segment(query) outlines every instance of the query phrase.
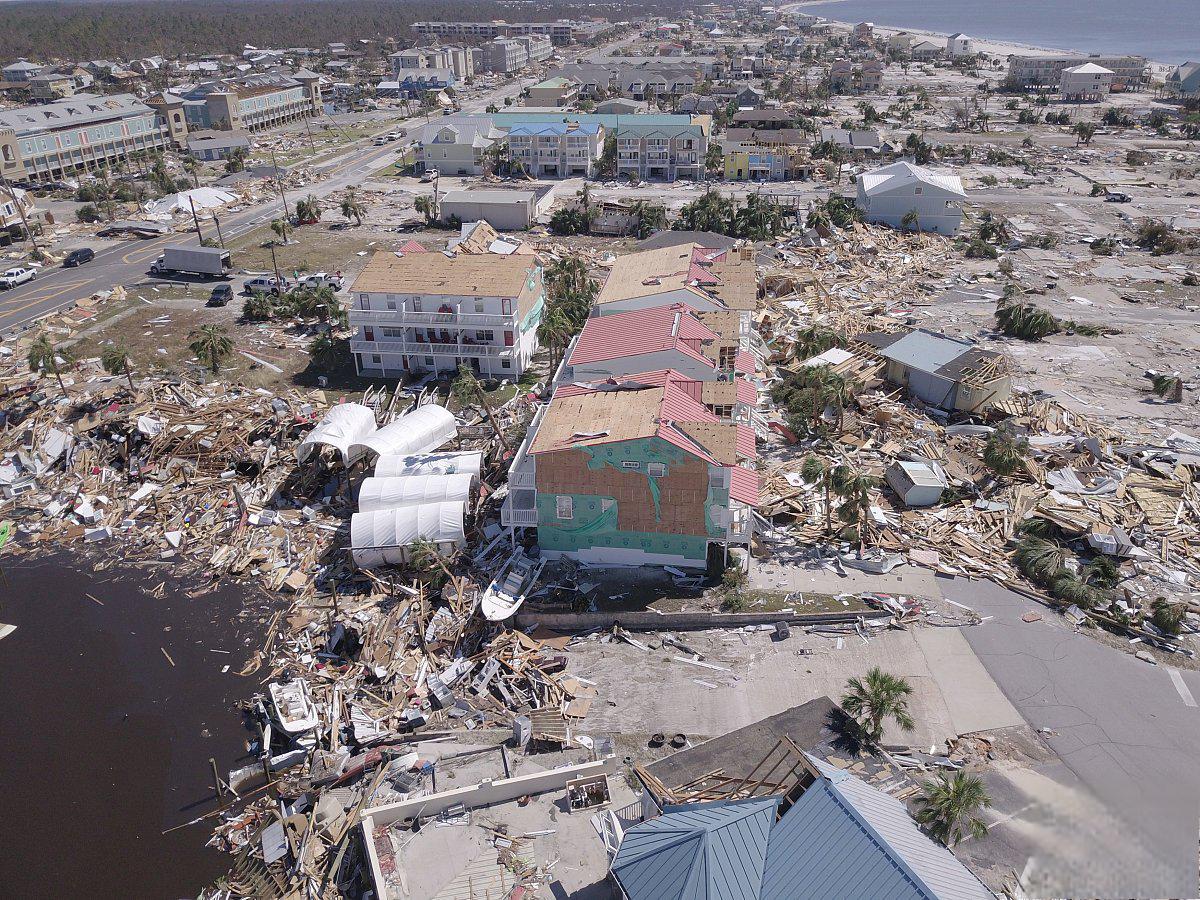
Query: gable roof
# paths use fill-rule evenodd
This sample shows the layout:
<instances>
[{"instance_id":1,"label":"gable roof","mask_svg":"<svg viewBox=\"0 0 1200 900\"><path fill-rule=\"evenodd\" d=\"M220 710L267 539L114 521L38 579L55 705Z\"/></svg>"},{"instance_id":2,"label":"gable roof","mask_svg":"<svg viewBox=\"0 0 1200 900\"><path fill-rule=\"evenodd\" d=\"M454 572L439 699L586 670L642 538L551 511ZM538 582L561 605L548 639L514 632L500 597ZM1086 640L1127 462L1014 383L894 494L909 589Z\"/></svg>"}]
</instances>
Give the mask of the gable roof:
<instances>
[{"instance_id":1,"label":"gable roof","mask_svg":"<svg viewBox=\"0 0 1200 900\"><path fill-rule=\"evenodd\" d=\"M757 279L754 261L723 249L705 248L693 243L669 246L627 254L616 259L595 301L598 306L685 289L704 300L740 310L754 310L757 296Z\"/></svg>"},{"instance_id":2,"label":"gable roof","mask_svg":"<svg viewBox=\"0 0 1200 900\"><path fill-rule=\"evenodd\" d=\"M860 191L869 196L885 194L901 189L924 185L931 186L960 197L966 197L960 177L953 175L943 175L905 161L900 161L866 172L859 176Z\"/></svg>"},{"instance_id":3,"label":"gable roof","mask_svg":"<svg viewBox=\"0 0 1200 900\"><path fill-rule=\"evenodd\" d=\"M755 900L759 895L769 836L780 798L768 797L721 803L696 804L670 808L660 817L638 824L626 833L611 867L629 900Z\"/></svg>"},{"instance_id":4,"label":"gable roof","mask_svg":"<svg viewBox=\"0 0 1200 900\"><path fill-rule=\"evenodd\" d=\"M1065 69L1063 71L1070 74L1106 74L1110 75L1114 74L1111 70L1090 62Z\"/></svg>"},{"instance_id":5,"label":"gable roof","mask_svg":"<svg viewBox=\"0 0 1200 900\"><path fill-rule=\"evenodd\" d=\"M991 892L945 848L921 833L901 802L846 772L805 754L822 776L809 786L772 830L763 877L762 900L786 900L795 896L865 900L884 896L895 900L994 900Z\"/></svg>"},{"instance_id":6,"label":"gable roof","mask_svg":"<svg viewBox=\"0 0 1200 900\"><path fill-rule=\"evenodd\" d=\"M877 348L882 357L917 371L939 375L956 380L968 369L978 368L990 359L998 358L1000 354L979 347L973 342L921 329L915 329L908 332L886 333L867 333L860 335L859 339Z\"/></svg>"},{"instance_id":7,"label":"gable roof","mask_svg":"<svg viewBox=\"0 0 1200 900\"><path fill-rule=\"evenodd\" d=\"M700 343L718 340L718 335L699 321L694 310L683 304L618 313L608 316L588 318L567 361L571 366L675 349L702 363L712 365L712 361L701 352Z\"/></svg>"}]
</instances>

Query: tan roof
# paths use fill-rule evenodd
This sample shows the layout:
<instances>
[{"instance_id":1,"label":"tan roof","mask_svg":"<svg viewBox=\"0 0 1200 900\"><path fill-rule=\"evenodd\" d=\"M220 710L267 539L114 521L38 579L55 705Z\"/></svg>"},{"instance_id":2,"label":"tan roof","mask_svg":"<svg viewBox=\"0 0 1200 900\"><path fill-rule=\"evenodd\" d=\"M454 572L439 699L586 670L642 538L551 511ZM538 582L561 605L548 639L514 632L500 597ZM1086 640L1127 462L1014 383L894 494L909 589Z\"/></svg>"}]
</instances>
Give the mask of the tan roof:
<instances>
[{"instance_id":1,"label":"tan roof","mask_svg":"<svg viewBox=\"0 0 1200 900\"><path fill-rule=\"evenodd\" d=\"M701 393L701 399L704 404L715 406L734 406L737 401L737 384L732 380L714 380L702 382Z\"/></svg>"},{"instance_id":2,"label":"tan roof","mask_svg":"<svg viewBox=\"0 0 1200 900\"><path fill-rule=\"evenodd\" d=\"M697 311L696 315L706 327L718 335L718 341L709 347L703 349L710 355L718 354L720 347L736 346L740 344L741 330L740 324L741 314L736 310Z\"/></svg>"},{"instance_id":3,"label":"tan roof","mask_svg":"<svg viewBox=\"0 0 1200 900\"><path fill-rule=\"evenodd\" d=\"M538 262L528 256L477 255L467 254L451 257L439 252L399 256L389 251L377 251L357 278L351 288L353 292L500 297L518 297Z\"/></svg>"},{"instance_id":4,"label":"tan roof","mask_svg":"<svg viewBox=\"0 0 1200 900\"><path fill-rule=\"evenodd\" d=\"M736 424L731 422L714 423L680 422L674 426L702 446L715 460L723 465L737 465L736 443Z\"/></svg>"},{"instance_id":5,"label":"tan roof","mask_svg":"<svg viewBox=\"0 0 1200 900\"><path fill-rule=\"evenodd\" d=\"M536 453L652 436L657 433L664 389L658 387L635 391L606 391L555 397L543 418L529 452Z\"/></svg>"},{"instance_id":6,"label":"tan roof","mask_svg":"<svg viewBox=\"0 0 1200 900\"><path fill-rule=\"evenodd\" d=\"M688 290L702 297L715 297L731 309L751 311L755 309L757 297L757 276L753 258L742 259L737 249L728 250L725 260L703 265L722 283L698 285L693 284L693 252L702 245L691 243L628 254L616 260L596 300L597 305L628 300L680 289Z\"/></svg>"}]
</instances>

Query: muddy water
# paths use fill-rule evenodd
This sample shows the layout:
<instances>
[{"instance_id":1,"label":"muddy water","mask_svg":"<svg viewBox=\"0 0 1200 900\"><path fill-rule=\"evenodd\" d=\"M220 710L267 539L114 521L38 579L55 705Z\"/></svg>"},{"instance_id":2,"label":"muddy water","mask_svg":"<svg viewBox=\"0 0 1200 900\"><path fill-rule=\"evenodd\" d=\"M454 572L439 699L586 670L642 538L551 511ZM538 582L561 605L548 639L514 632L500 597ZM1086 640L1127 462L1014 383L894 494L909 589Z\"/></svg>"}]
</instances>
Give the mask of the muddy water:
<instances>
[{"instance_id":1,"label":"muddy water","mask_svg":"<svg viewBox=\"0 0 1200 900\"><path fill-rule=\"evenodd\" d=\"M208 758L215 757L223 773L243 757L246 736L234 703L254 692L258 681L233 674L261 643L262 625L242 605L247 590L234 587L192 598L169 582L162 600L147 594L161 579L107 571L94 576L55 562L4 564L0 587L0 621L19 627L0 643L0 865L4 896L26 898L186 898L225 871L226 856L203 846L210 833L207 822L163 835L162 831L214 809Z\"/></svg>"}]
</instances>

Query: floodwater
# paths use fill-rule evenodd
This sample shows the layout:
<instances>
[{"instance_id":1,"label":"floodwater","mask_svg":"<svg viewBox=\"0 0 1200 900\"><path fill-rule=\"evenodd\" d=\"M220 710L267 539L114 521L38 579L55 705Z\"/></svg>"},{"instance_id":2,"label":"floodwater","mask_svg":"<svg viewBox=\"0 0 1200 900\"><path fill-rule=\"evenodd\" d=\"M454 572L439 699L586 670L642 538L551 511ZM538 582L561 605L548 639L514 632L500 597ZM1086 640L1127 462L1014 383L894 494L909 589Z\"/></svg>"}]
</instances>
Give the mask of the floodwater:
<instances>
[{"instance_id":1,"label":"floodwater","mask_svg":"<svg viewBox=\"0 0 1200 900\"><path fill-rule=\"evenodd\" d=\"M260 617L241 614L247 589L232 587L191 598L169 582L162 600L146 593L163 579L109 570L95 575L65 567L61 559L4 565L0 585L0 621L19 628L0 642L0 810L4 811L0 832L0 895L27 900L35 898L168 898L191 897L225 870L230 857L204 846L212 823L207 821L163 835L162 831L215 809L208 758L215 757L222 774L241 762L247 735L234 704L255 692L259 681L234 675L263 639Z\"/></svg>"},{"instance_id":2,"label":"floodwater","mask_svg":"<svg viewBox=\"0 0 1200 900\"><path fill-rule=\"evenodd\" d=\"M1195 0L1140 0L1134 4L1124 0L981 0L838 0L804 5L799 11L839 21L871 21L881 26L932 30L944 34L963 32L976 38L1017 42L1033 46L1075 50L1086 53L1143 55L1154 61L1177 64L1200 56L1200 4Z\"/></svg>"}]
</instances>

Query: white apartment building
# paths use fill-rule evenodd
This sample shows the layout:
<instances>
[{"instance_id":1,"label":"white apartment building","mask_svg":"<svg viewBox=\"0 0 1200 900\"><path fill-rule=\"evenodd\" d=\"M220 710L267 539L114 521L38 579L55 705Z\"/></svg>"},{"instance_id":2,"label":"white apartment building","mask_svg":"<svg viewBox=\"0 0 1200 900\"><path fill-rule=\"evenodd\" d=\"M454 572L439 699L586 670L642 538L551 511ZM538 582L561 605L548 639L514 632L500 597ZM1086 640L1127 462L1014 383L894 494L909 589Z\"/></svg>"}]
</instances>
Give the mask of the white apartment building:
<instances>
[{"instance_id":1,"label":"white apartment building","mask_svg":"<svg viewBox=\"0 0 1200 900\"><path fill-rule=\"evenodd\" d=\"M465 364L482 377L518 379L538 348L537 331L544 309L544 289L541 263L531 255L411 253L400 256L389 251L377 251L351 287L350 324L358 329L351 343L358 373L372 377L396 377L429 372L451 375Z\"/></svg>"},{"instance_id":2,"label":"white apartment building","mask_svg":"<svg viewBox=\"0 0 1200 900\"><path fill-rule=\"evenodd\" d=\"M1110 70L1093 63L1086 63L1062 70L1060 81L1060 92L1063 100L1070 102L1093 102L1103 100L1111 91L1114 73Z\"/></svg>"},{"instance_id":3,"label":"white apartment building","mask_svg":"<svg viewBox=\"0 0 1200 900\"><path fill-rule=\"evenodd\" d=\"M445 46L417 47L389 54L389 58L393 74L398 76L404 71L425 69L438 70L452 70L457 80L474 76L474 55L465 48Z\"/></svg>"},{"instance_id":4,"label":"white apartment building","mask_svg":"<svg viewBox=\"0 0 1200 900\"><path fill-rule=\"evenodd\" d=\"M1095 55L1086 57L1076 56L1023 56L1015 55L1010 58L1008 79L1022 86L1051 86L1060 85L1062 70L1089 63L1108 69L1113 73L1113 86L1119 89L1133 89L1141 86L1147 79L1147 59L1141 56L1102 57Z\"/></svg>"}]
</instances>

